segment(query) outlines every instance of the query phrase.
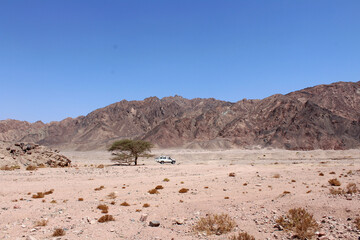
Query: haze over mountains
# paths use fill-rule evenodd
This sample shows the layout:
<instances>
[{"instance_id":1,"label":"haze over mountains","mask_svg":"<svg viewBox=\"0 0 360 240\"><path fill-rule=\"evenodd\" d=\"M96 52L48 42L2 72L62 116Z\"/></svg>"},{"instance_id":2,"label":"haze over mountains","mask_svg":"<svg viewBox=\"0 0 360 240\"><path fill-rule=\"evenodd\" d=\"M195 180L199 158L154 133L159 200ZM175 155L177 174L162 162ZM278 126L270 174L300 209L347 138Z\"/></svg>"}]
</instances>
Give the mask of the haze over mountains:
<instances>
[{"instance_id":1,"label":"haze over mountains","mask_svg":"<svg viewBox=\"0 0 360 240\"><path fill-rule=\"evenodd\" d=\"M338 82L328 85L320 85L283 95L279 94L260 100L242 100L235 103L212 99L186 99L179 96L161 98L151 97L141 101L128 101L124 100L94 111L85 116L65 119L59 122L53 122L46 124L41 122L31 123L25 121L9 120L0 121L0 141L32 142L64 149L87 150L103 148L114 140L125 138L135 138L150 141L159 147L172 147L205 148L209 149L238 147L243 148L250 148L255 146L281 148L295 150L328 149L347 149L360 147L360 82Z\"/></svg>"}]
</instances>

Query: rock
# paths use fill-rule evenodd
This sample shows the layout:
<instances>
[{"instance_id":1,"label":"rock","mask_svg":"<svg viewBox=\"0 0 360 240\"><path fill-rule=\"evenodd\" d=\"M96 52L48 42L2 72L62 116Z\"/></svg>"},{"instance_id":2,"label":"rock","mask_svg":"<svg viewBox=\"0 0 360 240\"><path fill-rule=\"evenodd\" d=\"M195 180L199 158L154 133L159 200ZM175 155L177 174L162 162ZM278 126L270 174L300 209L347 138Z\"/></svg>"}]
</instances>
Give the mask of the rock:
<instances>
[{"instance_id":1,"label":"rock","mask_svg":"<svg viewBox=\"0 0 360 240\"><path fill-rule=\"evenodd\" d=\"M149 226L154 227L159 227L160 226L160 222L158 221L150 221L149 224Z\"/></svg>"},{"instance_id":2,"label":"rock","mask_svg":"<svg viewBox=\"0 0 360 240\"><path fill-rule=\"evenodd\" d=\"M184 219L174 219L173 222L173 224L179 225L183 225L184 223Z\"/></svg>"}]
</instances>

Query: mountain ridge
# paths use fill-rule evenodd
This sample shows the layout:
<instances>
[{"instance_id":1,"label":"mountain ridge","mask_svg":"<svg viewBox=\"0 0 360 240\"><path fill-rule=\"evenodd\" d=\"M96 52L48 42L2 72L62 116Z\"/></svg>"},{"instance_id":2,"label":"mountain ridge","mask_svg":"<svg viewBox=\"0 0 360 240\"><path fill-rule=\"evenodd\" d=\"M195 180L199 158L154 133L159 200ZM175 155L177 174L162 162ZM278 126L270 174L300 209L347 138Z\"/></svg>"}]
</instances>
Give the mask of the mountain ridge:
<instances>
[{"instance_id":1,"label":"mountain ridge","mask_svg":"<svg viewBox=\"0 0 360 240\"><path fill-rule=\"evenodd\" d=\"M0 141L32 142L64 149L87 150L103 148L113 141L124 138L130 138L143 139L152 142L159 147L223 148L238 147L250 148L254 146L282 148L296 150L327 149L341 149L358 148L360 144L360 82L337 82L326 85L319 85L292 92L284 95L276 94L263 99L243 100L236 102L223 101L212 98L201 98L187 99L177 95L163 98L150 97L140 101L131 101L123 100L95 110L86 115L52 122L46 124L40 121L33 123L9 119L0 121Z\"/></svg>"}]
</instances>

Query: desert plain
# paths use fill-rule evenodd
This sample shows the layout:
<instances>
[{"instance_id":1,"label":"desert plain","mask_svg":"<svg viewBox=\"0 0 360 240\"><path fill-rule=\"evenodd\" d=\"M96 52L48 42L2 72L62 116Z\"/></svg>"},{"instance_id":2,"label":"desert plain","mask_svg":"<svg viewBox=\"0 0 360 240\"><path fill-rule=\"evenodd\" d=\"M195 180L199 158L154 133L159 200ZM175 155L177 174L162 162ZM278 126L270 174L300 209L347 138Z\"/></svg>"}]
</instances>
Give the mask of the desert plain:
<instances>
[{"instance_id":1,"label":"desert plain","mask_svg":"<svg viewBox=\"0 0 360 240\"><path fill-rule=\"evenodd\" d=\"M360 232L354 224L355 219L360 217L360 193L334 195L330 193L330 189L346 188L349 183L354 183L360 188L360 150L337 150L291 151L271 149L259 149L247 150L155 149L151 152L155 155L169 155L177 160L176 164L158 164L152 158L140 160L137 166L118 165L108 159L112 157L107 151L66 151L60 152L72 160L72 167L62 168L42 168L32 171L22 169L11 171L0 171L0 239L168 239L227 239L231 236L240 232L246 232L258 239L291 239L294 233L276 228L276 219L286 214L289 209L301 207L313 215L320 227L314 239L358 239ZM212 235L192 230L199 220L209 214L228 214L237 224L229 234ZM102 223L97 220L104 215L97 206L103 204L108 206L108 213L116 220ZM52 237L53 231L58 228L64 230L65 236ZM331 187L328 181L335 178L341 182L340 186ZM158 190L158 194L151 194L147 192L160 184L163 188ZM39 192L50 192L42 198L32 198ZM156 227L149 226L149 221L157 221L161 224ZM190 189L185 193L178 193L181 188ZM41 221L46 226L38 226Z\"/></svg>"}]
</instances>

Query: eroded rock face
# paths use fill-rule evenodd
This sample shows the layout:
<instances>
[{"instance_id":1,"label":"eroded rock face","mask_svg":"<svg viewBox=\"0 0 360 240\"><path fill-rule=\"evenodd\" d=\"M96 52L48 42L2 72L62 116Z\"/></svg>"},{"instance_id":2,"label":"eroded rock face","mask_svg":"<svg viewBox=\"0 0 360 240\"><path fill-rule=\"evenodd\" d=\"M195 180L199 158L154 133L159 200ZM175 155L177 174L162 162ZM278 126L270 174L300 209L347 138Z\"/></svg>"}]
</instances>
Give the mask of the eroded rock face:
<instances>
[{"instance_id":1,"label":"eroded rock face","mask_svg":"<svg viewBox=\"0 0 360 240\"><path fill-rule=\"evenodd\" d=\"M16 166L21 167L32 166L55 167L67 167L71 165L71 160L63 155L59 154L59 151L51 149L41 145L32 143L12 143L0 142L0 166L5 166L12 167Z\"/></svg>"},{"instance_id":2,"label":"eroded rock face","mask_svg":"<svg viewBox=\"0 0 360 240\"><path fill-rule=\"evenodd\" d=\"M0 121L0 140L9 141L33 142L48 146L79 150L89 150L103 148L114 140L125 138L135 138L147 140L161 147L171 147L180 146L194 148L221 148L258 146L282 148L296 150L327 149L347 149L360 147L360 82L339 82L328 85L321 85L290 93L286 95L277 94L261 100L244 100L234 103L210 99L186 99L178 96L159 99L155 97L148 98L142 101L128 101L124 100L94 111L86 116L81 116L75 119L69 118L62 121L45 124L41 122L31 123L12 120Z\"/></svg>"}]
</instances>

